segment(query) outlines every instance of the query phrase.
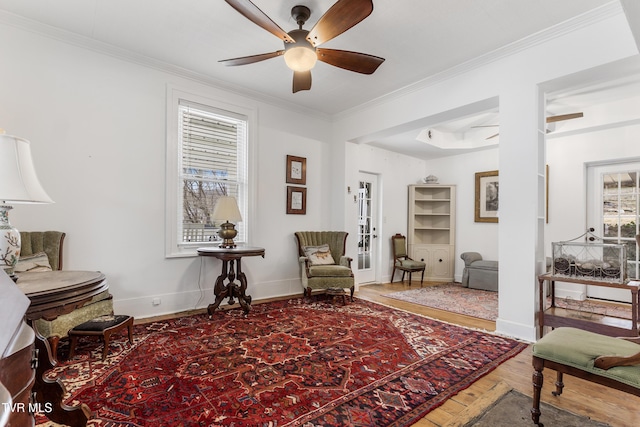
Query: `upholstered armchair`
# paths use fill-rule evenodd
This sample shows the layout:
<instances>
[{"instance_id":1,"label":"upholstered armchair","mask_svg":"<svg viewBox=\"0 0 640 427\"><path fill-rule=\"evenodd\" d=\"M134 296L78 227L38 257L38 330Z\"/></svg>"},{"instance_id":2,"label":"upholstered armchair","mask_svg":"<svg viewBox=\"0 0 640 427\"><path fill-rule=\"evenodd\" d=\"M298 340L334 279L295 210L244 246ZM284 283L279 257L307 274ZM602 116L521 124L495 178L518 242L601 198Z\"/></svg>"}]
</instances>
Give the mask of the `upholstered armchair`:
<instances>
[{"instance_id":1,"label":"upholstered armchair","mask_svg":"<svg viewBox=\"0 0 640 427\"><path fill-rule=\"evenodd\" d=\"M66 234L58 231L49 231L21 232L22 249L16 269L16 273L61 270L63 263L63 244ZM94 297L89 302L70 313L53 318L46 318L35 320L34 326L40 334L47 339L51 348L52 355L57 359L57 350L60 339L68 337L68 331L76 326L93 319L106 315L113 315L113 308L112 295L106 290Z\"/></svg>"},{"instance_id":2,"label":"upholstered armchair","mask_svg":"<svg viewBox=\"0 0 640 427\"><path fill-rule=\"evenodd\" d=\"M300 231L295 233L298 245L298 253L301 272L302 285L306 296L310 297L313 290L321 289L346 288L350 289L351 300L353 299L354 287L354 276L351 266L352 258L345 255L347 232L335 231Z\"/></svg>"}]
</instances>

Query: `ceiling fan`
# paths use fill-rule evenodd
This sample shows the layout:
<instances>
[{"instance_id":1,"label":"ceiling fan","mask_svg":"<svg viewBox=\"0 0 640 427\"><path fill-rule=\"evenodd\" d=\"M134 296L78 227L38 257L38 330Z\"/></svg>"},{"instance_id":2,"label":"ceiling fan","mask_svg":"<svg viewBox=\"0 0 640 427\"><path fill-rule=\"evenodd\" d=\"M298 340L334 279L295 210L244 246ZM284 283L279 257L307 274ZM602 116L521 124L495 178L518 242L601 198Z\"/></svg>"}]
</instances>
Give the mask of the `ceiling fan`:
<instances>
[{"instance_id":1,"label":"ceiling fan","mask_svg":"<svg viewBox=\"0 0 640 427\"><path fill-rule=\"evenodd\" d=\"M581 118L584 116L583 112L574 113L566 114L562 115L550 116L546 118L546 123L552 123L579 118ZM484 125L472 126L471 128L493 127L497 127L500 125L496 124L497 125ZM492 139L500 135L496 133L484 139L487 140ZM548 129L546 133L550 132Z\"/></svg>"},{"instance_id":2,"label":"ceiling fan","mask_svg":"<svg viewBox=\"0 0 640 427\"><path fill-rule=\"evenodd\" d=\"M346 31L360 22L370 15L373 9L373 0L339 0L322 16L311 30L302 29L305 22L309 19L311 12L308 7L301 5L293 6L291 13L292 17L300 27L287 33L282 29L263 12L249 0L224 0L230 5L249 20L283 40L284 44L284 49L273 52L218 61L229 66L234 66L250 64L279 56L283 56L288 67L293 70L293 93L311 88L311 70L318 60L340 68L364 74L372 74L384 62L384 58L356 52L342 50L319 48L320 45L332 39Z\"/></svg>"}]
</instances>

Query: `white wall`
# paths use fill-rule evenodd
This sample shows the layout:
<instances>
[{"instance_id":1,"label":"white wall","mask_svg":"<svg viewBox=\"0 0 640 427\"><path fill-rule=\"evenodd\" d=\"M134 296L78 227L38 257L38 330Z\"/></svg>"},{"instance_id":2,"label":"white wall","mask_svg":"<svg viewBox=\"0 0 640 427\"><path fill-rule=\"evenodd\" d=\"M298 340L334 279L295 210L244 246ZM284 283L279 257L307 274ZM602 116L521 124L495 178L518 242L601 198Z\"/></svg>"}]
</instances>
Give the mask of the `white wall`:
<instances>
[{"instance_id":1,"label":"white wall","mask_svg":"<svg viewBox=\"0 0 640 427\"><path fill-rule=\"evenodd\" d=\"M0 124L7 132L30 140L36 169L43 186L56 203L42 206L16 206L11 216L12 223L20 230L61 230L67 233L64 252L65 269L100 270L107 276L117 311L141 317L205 306L213 300L212 286L221 264L212 258L165 259L164 252L166 93L169 84L221 101L254 109L258 114L255 205L253 209L255 218L250 244L266 247L266 259L251 258L242 263L249 280L249 293L255 298L302 293L293 231L304 229L322 229L330 226L330 186L326 180L329 169L329 121L253 100L157 70L67 44L12 27L0 25L0 56L4 65L0 68ZM287 154L307 157L307 215L286 215L285 159ZM161 297L162 304L155 307L150 303L153 297Z\"/></svg>"}]
</instances>

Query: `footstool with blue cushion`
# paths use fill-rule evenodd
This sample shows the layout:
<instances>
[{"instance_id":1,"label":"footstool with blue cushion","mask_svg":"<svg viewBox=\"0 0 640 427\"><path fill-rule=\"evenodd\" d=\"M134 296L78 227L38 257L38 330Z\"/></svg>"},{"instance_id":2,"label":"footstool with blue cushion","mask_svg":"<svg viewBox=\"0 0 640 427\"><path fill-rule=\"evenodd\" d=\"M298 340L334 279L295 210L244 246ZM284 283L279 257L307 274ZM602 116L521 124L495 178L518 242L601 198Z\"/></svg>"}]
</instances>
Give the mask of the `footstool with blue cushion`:
<instances>
[{"instance_id":1,"label":"footstool with blue cushion","mask_svg":"<svg viewBox=\"0 0 640 427\"><path fill-rule=\"evenodd\" d=\"M133 327L134 317L126 315L117 315L113 316L102 316L83 323L69 330L68 334L70 338L70 347L69 358L73 357L75 353L75 349L79 336L100 336L104 345L102 356L102 360L106 359L109 348L109 343L111 335L127 327L128 331L129 344L133 344Z\"/></svg>"}]
</instances>

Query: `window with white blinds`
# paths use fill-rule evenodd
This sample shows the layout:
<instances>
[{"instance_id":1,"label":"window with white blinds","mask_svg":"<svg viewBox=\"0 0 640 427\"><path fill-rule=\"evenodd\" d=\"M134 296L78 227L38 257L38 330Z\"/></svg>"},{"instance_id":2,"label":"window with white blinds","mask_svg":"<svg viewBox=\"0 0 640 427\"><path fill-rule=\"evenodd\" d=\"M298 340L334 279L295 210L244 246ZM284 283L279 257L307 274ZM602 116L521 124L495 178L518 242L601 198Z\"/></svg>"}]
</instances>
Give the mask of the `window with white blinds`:
<instances>
[{"instance_id":1,"label":"window with white blinds","mask_svg":"<svg viewBox=\"0 0 640 427\"><path fill-rule=\"evenodd\" d=\"M178 212L177 241L179 245L201 245L207 242L217 242L219 238L217 234L221 221L214 221L211 217L216 202L220 196L232 196L236 198L242 217L247 219L247 117L206 107L181 100L178 107L178 143L179 157L178 162L180 189ZM239 243L247 241L247 231L243 220L235 225L239 235L234 240Z\"/></svg>"}]
</instances>

